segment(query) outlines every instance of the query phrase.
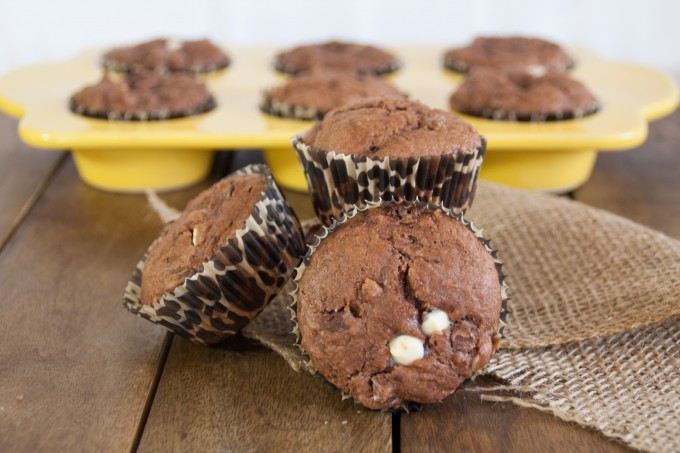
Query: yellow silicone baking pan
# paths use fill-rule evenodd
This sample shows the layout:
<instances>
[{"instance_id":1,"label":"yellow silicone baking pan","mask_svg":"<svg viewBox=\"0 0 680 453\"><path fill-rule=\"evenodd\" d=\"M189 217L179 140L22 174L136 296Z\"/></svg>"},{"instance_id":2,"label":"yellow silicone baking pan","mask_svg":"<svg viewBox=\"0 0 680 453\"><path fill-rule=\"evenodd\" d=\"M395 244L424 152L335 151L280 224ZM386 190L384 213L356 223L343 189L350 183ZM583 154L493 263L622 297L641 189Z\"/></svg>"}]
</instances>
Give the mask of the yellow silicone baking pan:
<instances>
[{"instance_id":1,"label":"yellow silicone baking pan","mask_svg":"<svg viewBox=\"0 0 680 453\"><path fill-rule=\"evenodd\" d=\"M271 69L272 59L278 49L271 47L227 48L234 61L226 71L205 78L219 105L215 110L195 117L153 122L119 122L82 117L67 110L69 96L83 86L96 82L103 73L98 63L102 50L89 50L69 60L35 65L14 70L0 78L0 109L20 119L19 134L28 145L44 149L71 150L81 178L90 185L112 191L133 192L145 189L170 190L196 183L208 174L215 150L263 149L274 174L281 186L306 191L306 184L290 142L291 137L311 127L311 122L287 120L262 114L259 110L263 90L285 80ZM569 190L585 182L590 174L598 151L621 150L637 146L646 140L648 122L672 112L678 105L678 89L673 80L662 72L637 65L608 61L583 49L568 49L578 63L572 75L586 83L604 106L599 112L583 119L544 123L501 122L467 117L487 138L488 148L481 174L481 178L519 187L555 191ZM442 47L393 47L404 67L389 79L410 96L434 107L447 108L449 97L463 78L441 68Z\"/></svg>"}]
</instances>

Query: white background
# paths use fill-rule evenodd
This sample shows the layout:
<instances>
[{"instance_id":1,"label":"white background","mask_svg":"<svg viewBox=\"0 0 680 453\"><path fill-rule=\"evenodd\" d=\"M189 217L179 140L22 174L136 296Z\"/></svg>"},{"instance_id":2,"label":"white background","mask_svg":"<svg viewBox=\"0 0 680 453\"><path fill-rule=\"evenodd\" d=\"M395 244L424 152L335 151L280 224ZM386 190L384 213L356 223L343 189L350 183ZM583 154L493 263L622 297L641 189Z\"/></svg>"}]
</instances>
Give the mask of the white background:
<instances>
[{"instance_id":1,"label":"white background","mask_svg":"<svg viewBox=\"0 0 680 453\"><path fill-rule=\"evenodd\" d=\"M568 45L582 45L592 48L607 58L635 62L666 70L680 80L680 2L673 0L572 0L566 1L536 0L470 0L466 1L444 0L347 0L335 2L320 0L239 0L229 1L207 0L117 0L104 2L95 0L0 0L0 74L22 65L46 60L67 58L88 47L130 43L158 36L193 37L208 37L225 46L247 44L267 44L284 47L294 44L337 38L380 44L420 43L425 44L461 44L480 34L519 34L540 36Z\"/></svg>"}]
</instances>

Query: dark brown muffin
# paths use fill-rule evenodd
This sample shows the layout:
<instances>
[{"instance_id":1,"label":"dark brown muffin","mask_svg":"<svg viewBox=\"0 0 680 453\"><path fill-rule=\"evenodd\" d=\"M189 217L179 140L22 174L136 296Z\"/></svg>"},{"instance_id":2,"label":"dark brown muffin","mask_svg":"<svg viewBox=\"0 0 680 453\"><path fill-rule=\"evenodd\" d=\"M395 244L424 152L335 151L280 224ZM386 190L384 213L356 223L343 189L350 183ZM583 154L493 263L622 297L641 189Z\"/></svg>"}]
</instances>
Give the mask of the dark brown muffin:
<instances>
[{"instance_id":1,"label":"dark brown muffin","mask_svg":"<svg viewBox=\"0 0 680 453\"><path fill-rule=\"evenodd\" d=\"M355 72L355 73L380 75L389 73L398 69L400 65L395 56L374 46L342 42L333 41L325 43L300 46L278 54L275 58L274 66L279 71L293 75L313 70L329 70Z\"/></svg>"},{"instance_id":2,"label":"dark brown muffin","mask_svg":"<svg viewBox=\"0 0 680 453\"><path fill-rule=\"evenodd\" d=\"M260 313L292 275L306 248L298 220L276 185L266 165L251 165L217 183L190 202L181 217L167 225L139 263L125 291L124 305L127 310L201 344L217 344L239 331Z\"/></svg>"},{"instance_id":3,"label":"dark brown muffin","mask_svg":"<svg viewBox=\"0 0 680 453\"><path fill-rule=\"evenodd\" d=\"M188 203L181 217L171 223L167 224L149 252L145 263L141 295L142 303L149 305L158 301L165 293L174 289L195 272L229 240L239 228L243 228L245 219L249 216L265 187L266 181L264 174L248 174L227 177L199 195Z\"/></svg>"},{"instance_id":4,"label":"dark brown muffin","mask_svg":"<svg viewBox=\"0 0 680 453\"><path fill-rule=\"evenodd\" d=\"M331 110L365 98L383 96L403 96L398 89L383 79L376 76L334 71L317 71L296 76L284 84L267 91L261 108L266 113L287 118L307 120L318 120Z\"/></svg>"},{"instance_id":5,"label":"dark brown muffin","mask_svg":"<svg viewBox=\"0 0 680 453\"><path fill-rule=\"evenodd\" d=\"M123 81L114 81L105 75L97 84L83 88L71 97L69 106L72 111L81 115L112 120L142 121L147 120L160 120L184 117L203 113L213 109L216 105L214 99L204 84L197 81L190 75L180 74L135 73L128 75Z\"/></svg>"},{"instance_id":6,"label":"dark brown muffin","mask_svg":"<svg viewBox=\"0 0 680 453\"><path fill-rule=\"evenodd\" d=\"M139 72L144 71L167 72L179 72L202 73L215 71L226 68L230 62L229 57L219 48L207 40L183 41L167 39L157 39L141 44L113 49L103 55L102 64L105 68L122 72Z\"/></svg>"},{"instance_id":7,"label":"dark brown muffin","mask_svg":"<svg viewBox=\"0 0 680 453\"><path fill-rule=\"evenodd\" d=\"M444 64L447 69L459 72L467 72L470 68L481 67L493 67L500 68L507 67L522 68L531 67L535 69L554 70L563 71L573 66L573 60L559 45L542 39L517 36L510 37L476 37L469 46L448 50L444 56Z\"/></svg>"},{"instance_id":8,"label":"dark brown muffin","mask_svg":"<svg viewBox=\"0 0 680 453\"><path fill-rule=\"evenodd\" d=\"M488 68L478 68L471 71L459 88L450 96L450 105L453 110L470 115L502 120L533 121L547 121L579 118L598 111L598 102L582 83L561 72L550 72L538 77L522 71L510 71Z\"/></svg>"},{"instance_id":9,"label":"dark brown muffin","mask_svg":"<svg viewBox=\"0 0 680 453\"><path fill-rule=\"evenodd\" d=\"M429 108L421 103L398 97L384 97L367 99L333 110L303 136L294 138L293 145L304 170L316 212L323 223L328 225L348 208L371 201L389 200L400 201L427 201L457 210L465 210L471 205L485 149L485 142L474 127L446 111Z\"/></svg>"},{"instance_id":10,"label":"dark brown muffin","mask_svg":"<svg viewBox=\"0 0 680 453\"><path fill-rule=\"evenodd\" d=\"M482 138L474 127L447 111L430 108L420 102L394 96L362 100L334 110L301 137L301 141L312 149L333 151L360 156L401 158L466 153L470 153L482 145Z\"/></svg>"},{"instance_id":11,"label":"dark brown muffin","mask_svg":"<svg viewBox=\"0 0 680 453\"><path fill-rule=\"evenodd\" d=\"M314 252L305 259L304 271L299 279L295 305L301 345L318 371L335 386L370 409L396 408L407 402L430 403L442 400L487 363L501 341L498 332L504 296L499 264L484 244L465 224L441 210L428 210L392 204L389 208L374 208L358 214L321 240Z\"/></svg>"}]
</instances>

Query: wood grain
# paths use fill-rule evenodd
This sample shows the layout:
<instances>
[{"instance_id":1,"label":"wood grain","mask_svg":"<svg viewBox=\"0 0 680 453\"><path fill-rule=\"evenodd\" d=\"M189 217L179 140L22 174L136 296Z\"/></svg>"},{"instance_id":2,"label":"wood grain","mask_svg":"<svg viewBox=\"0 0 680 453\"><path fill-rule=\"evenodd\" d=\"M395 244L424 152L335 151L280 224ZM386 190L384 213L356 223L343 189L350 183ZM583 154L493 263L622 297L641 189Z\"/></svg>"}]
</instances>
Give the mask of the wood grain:
<instances>
[{"instance_id":1,"label":"wood grain","mask_svg":"<svg viewBox=\"0 0 680 453\"><path fill-rule=\"evenodd\" d=\"M392 452L391 414L372 412L348 400L342 401L338 391L319 377L293 371L283 360L270 351L252 349L240 351L204 348L176 336L140 445L140 451L271 451L320 452L347 451Z\"/></svg>"},{"instance_id":2,"label":"wood grain","mask_svg":"<svg viewBox=\"0 0 680 453\"><path fill-rule=\"evenodd\" d=\"M21 142L17 132L18 121L0 113L0 195L0 249L7 238L33 204L40 194L43 184L60 162L64 154L63 152L44 151L31 148Z\"/></svg>"},{"instance_id":3,"label":"wood grain","mask_svg":"<svg viewBox=\"0 0 680 453\"><path fill-rule=\"evenodd\" d=\"M599 153L592 178L574 194L575 199L590 205L610 211L665 233L671 237L680 238L680 110L672 115L651 124L647 142L641 147L630 151L614 153Z\"/></svg>"},{"instance_id":4,"label":"wood grain","mask_svg":"<svg viewBox=\"0 0 680 453\"><path fill-rule=\"evenodd\" d=\"M578 426L563 422L549 414L530 409L522 408L509 403L495 403L482 401L478 392L461 389L445 400L443 404L426 406L422 411L401 415L401 451L405 453L428 451L511 452L523 453L528 452L562 452L585 451L618 452L631 450L614 442L598 432L586 430Z\"/></svg>"},{"instance_id":5,"label":"wood grain","mask_svg":"<svg viewBox=\"0 0 680 453\"><path fill-rule=\"evenodd\" d=\"M0 325L0 451L122 451L130 449L140 422L159 359L165 330L127 313L122 306L122 291L136 263L162 226L149 210L143 196L115 195L89 188L80 181L70 157L0 255L0 287L2 291Z\"/></svg>"}]
</instances>

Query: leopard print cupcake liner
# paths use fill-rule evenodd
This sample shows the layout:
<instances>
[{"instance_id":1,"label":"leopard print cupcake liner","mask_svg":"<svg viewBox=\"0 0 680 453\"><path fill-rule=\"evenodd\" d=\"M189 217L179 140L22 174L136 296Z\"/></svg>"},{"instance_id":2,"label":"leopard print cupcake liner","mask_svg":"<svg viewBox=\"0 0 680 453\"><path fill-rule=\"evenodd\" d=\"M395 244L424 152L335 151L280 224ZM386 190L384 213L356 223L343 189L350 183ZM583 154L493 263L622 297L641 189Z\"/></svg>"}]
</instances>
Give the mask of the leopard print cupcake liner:
<instances>
[{"instance_id":1,"label":"leopard print cupcake liner","mask_svg":"<svg viewBox=\"0 0 680 453\"><path fill-rule=\"evenodd\" d=\"M265 92L263 101L259 109L264 113L274 116L290 119L313 121L321 120L326 112L323 112L313 107L306 107L299 105L291 104L272 100L268 92Z\"/></svg>"},{"instance_id":2,"label":"leopard print cupcake liner","mask_svg":"<svg viewBox=\"0 0 680 453\"><path fill-rule=\"evenodd\" d=\"M215 100L212 96L207 102L194 108L185 111L175 112L168 110L162 110L146 112L144 111L134 111L122 112L95 110L90 109L78 104L71 99L69 102L69 109L73 112L80 115L93 118L104 119L112 121L130 121L135 122L154 121L183 118L209 112L214 109L217 105Z\"/></svg>"},{"instance_id":3,"label":"leopard print cupcake liner","mask_svg":"<svg viewBox=\"0 0 680 453\"><path fill-rule=\"evenodd\" d=\"M600 103L595 102L580 109L570 111L543 113L519 114L511 111L501 110L487 109L480 111L460 111L462 114L494 120L525 122L549 122L583 118L596 113L601 109Z\"/></svg>"},{"instance_id":4,"label":"leopard print cupcake liner","mask_svg":"<svg viewBox=\"0 0 680 453\"><path fill-rule=\"evenodd\" d=\"M184 73L196 75L204 75L221 71L229 67L231 60L227 57L223 62L191 68L186 70L173 71L164 66L149 72L156 72L161 74L180 73ZM143 72L149 71L148 70L134 66L129 65L125 63L104 57L101 59L100 64L105 70L119 73L128 74Z\"/></svg>"},{"instance_id":5,"label":"leopard print cupcake liner","mask_svg":"<svg viewBox=\"0 0 680 453\"><path fill-rule=\"evenodd\" d=\"M431 202L449 209L463 211L470 207L473 200L478 176L486 147L486 141L482 137L482 146L469 152L417 158L373 158L365 156L354 156L330 151L316 150L303 143L299 135L293 138L293 146L304 170L316 213L325 225L329 225L334 218L339 218L342 213L356 205L378 200Z\"/></svg>"},{"instance_id":6,"label":"leopard print cupcake liner","mask_svg":"<svg viewBox=\"0 0 680 453\"><path fill-rule=\"evenodd\" d=\"M383 66L368 70L358 71L361 74L380 76L388 75L401 69L402 65L401 61L395 58L391 63ZM295 76L305 72L298 69L293 65L287 65L283 63L278 58L274 61L273 68L277 71L290 76Z\"/></svg>"},{"instance_id":7,"label":"leopard print cupcake liner","mask_svg":"<svg viewBox=\"0 0 680 453\"><path fill-rule=\"evenodd\" d=\"M147 253L139 262L125 290L123 301L124 307L130 312L165 327L171 331L204 345L218 344L239 331L260 313L292 275L294 268L298 265L306 247L298 219L279 190L267 165L250 165L240 170L235 174L265 174L266 186L245 223L223 247L180 285L153 304L147 305L141 303L141 285Z\"/></svg>"},{"instance_id":8,"label":"leopard print cupcake liner","mask_svg":"<svg viewBox=\"0 0 680 453\"><path fill-rule=\"evenodd\" d=\"M455 72L464 74L470 71L470 66L466 63L460 60L450 59L444 58L443 65L445 69ZM575 59L570 59L564 69L568 71L572 70L576 65Z\"/></svg>"},{"instance_id":9,"label":"leopard print cupcake liner","mask_svg":"<svg viewBox=\"0 0 680 453\"><path fill-rule=\"evenodd\" d=\"M316 371L313 363L301 344L301 337L297 317L297 304L298 284L314 253L322 242L342 225L346 223L359 214L369 209L382 208L387 208L395 204L413 205L420 209L436 210L440 209L445 213L463 224L482 244L489 255L493 258L501 289L501 296L502 300L499 318L499 326L495 336L498 342L503 338L503 331L506 326L506 317L509 311L508 304L510 300L506 280L507 276L503 271L503 262L499 259L497 250L493 249L490 244L490 239L485 238L482 229L477 227L470 221L465 218L463 213L431 202L414 201L410 202L405 200L399 202L384 200L380 200L376 202L369 202L362 205L354 205L337 218L332 221L329 226L322 225L319 234L315 234L313 241L308 240L307 253L303 256L300 264L295 270L295 276L287 286L289 293L289 304L288 309L294 326L293 331L296 347L300 350L305 361L305 369L314 375ZM350 395L343 395L343 398L350 397Z\"/></svg>"}]
</instances>

